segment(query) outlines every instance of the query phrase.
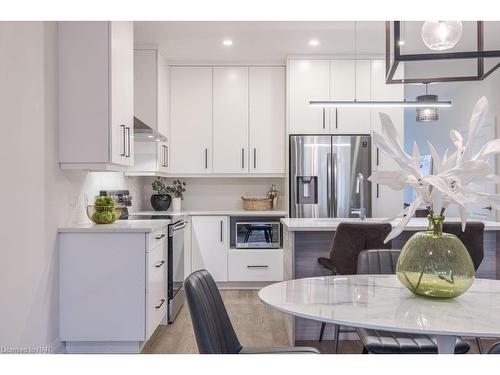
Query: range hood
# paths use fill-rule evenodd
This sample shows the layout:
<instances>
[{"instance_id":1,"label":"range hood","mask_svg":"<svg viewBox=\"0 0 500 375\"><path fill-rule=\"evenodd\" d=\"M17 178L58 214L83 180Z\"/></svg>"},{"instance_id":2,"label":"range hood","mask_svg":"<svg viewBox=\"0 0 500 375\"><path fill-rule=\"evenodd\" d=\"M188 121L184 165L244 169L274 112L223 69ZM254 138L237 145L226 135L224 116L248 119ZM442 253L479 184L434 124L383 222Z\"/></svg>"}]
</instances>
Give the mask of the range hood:
<instances>
[{"instance_id":1,"label":"range hood","mask_svg":"<svg viewBox=\"0 0 500 375\"><path fill-rule=\"evenodd\" d=\"M167 139L163 136L136 117L134 115L134 136L135 140L140 141L167 141Z\"/></svg>"}]
</instances>

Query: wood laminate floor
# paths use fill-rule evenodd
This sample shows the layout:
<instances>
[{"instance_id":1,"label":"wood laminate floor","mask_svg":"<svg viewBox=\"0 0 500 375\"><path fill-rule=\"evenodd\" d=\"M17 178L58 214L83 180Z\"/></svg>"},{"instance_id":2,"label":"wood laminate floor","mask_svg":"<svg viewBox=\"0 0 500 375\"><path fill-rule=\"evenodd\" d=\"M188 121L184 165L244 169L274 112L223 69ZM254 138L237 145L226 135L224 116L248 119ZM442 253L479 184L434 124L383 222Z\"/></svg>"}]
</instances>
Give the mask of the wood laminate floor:
<instances>
[{"instance_id":1,"label":"wood laminate floor","mask_svg":"<svg viewBox=\"0 0 500 375\"><path fill-rule=\"evenodd\" d=\"M263 305L259 300L255 290L222 290L221 294L238 337L243 346L261 347L266 346L289 346L285 325L285 315ZM198 352L187 304L185 304L172 324L159 327L145 346L141 352L151 354L192 354ZM360 341L353 340L339 341L339 353L346 354L361 354L362 346ZM298 342L297 345L317 347L323 353L332 353L333 341L325 340L321 343L314 341L308 341ZM486 351L496 340L483 340L483 346ZM478 353L474 340L468 340L471 346L471 353Z\"/></svg>"}]
</instances>

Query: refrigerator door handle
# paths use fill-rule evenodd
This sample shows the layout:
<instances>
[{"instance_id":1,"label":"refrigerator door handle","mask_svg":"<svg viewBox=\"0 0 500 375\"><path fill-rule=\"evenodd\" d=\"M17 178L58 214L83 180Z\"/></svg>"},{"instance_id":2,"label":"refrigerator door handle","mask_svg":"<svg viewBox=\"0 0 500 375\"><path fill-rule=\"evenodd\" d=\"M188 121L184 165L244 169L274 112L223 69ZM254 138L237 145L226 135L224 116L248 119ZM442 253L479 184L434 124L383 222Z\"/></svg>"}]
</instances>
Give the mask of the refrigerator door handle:
<instances>
[{"instance_id":1,"label":"refrigerator door handle","mask_svg":"<svg viewBox=\"0 0 500 375\"><path fill-rule=\"evenodd\" d=\"M328 217L333 217L332 206L332 191L331 187L332 181L332 154L328 152L327 157L327 209Z\"/></svg>"},{"instance_id":2,"label":"refrigerator door handle","mask_svg":"<svg viewBox=\"0 0 500 375\"><path fill-rule=\"evenodd\" d=\"M331 187L332 205L331 203L332 209L332 213L331 217L336 217L337 213L337 194L336 190L337 172L337 154L333 152L332 157L332 172Z\"/></svg>"}]
</instances>

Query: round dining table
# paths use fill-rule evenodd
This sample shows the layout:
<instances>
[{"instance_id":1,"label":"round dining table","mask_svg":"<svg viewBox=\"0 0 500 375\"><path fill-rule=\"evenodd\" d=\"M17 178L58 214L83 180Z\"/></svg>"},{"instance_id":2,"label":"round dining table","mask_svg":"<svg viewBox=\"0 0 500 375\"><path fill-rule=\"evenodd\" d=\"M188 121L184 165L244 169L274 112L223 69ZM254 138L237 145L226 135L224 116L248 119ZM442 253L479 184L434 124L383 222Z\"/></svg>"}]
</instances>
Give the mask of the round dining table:
<instances>
[{"instance_id":1,"label":"round dining table","mask_svg":"<svg viewBox=\"0 0 500 375\"><path fill-rule=\"evenodd\" d=\"M348 276L328 276L289 280L270 285L260 290L258 294L261 301L271 308L298 317L346 326L405 333L436 335L439 354L453 354L457 336L476 337L500 337L500 280L477 279L466 293L456 298L446 299L417 296L402 286L395 275L350 275Z\"/></svg>"}]
</instances>

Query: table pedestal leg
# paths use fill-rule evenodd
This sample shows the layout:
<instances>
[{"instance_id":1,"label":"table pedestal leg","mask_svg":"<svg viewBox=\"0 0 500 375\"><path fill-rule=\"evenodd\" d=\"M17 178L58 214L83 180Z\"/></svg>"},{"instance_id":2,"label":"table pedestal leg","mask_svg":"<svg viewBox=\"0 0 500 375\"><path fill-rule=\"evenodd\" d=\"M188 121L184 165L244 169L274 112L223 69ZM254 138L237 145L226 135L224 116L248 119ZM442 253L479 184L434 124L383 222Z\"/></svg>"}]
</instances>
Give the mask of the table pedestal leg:
<instances>
[{"instance_id":1,"label":"table pedestal leg","mask_svg":"<svg viewBox=\"0 0 500 375\"><path fill-rule=\"evenodd\" d=\"M456 342L456 336L452 336L438 335L437 338L438 354L454 354Z\"/></svg>"}]
</instances>

